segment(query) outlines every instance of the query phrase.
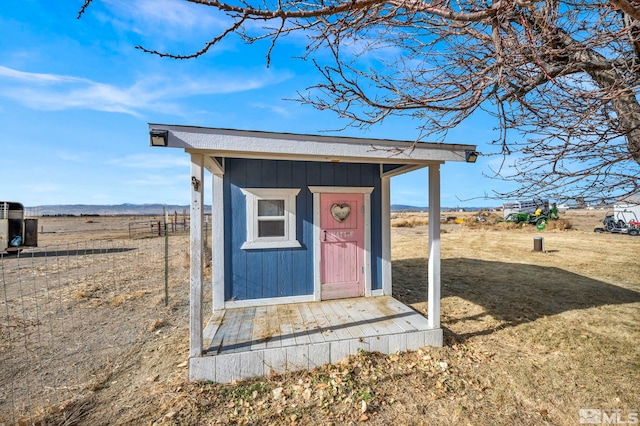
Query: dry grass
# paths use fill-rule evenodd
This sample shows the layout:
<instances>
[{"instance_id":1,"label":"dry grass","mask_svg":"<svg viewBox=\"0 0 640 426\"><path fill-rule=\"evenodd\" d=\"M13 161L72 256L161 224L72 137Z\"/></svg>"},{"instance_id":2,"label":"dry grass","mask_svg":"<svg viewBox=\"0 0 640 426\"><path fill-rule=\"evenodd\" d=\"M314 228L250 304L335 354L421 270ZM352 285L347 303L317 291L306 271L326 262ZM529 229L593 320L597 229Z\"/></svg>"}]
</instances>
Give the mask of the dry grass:
<instances>
[{"instance_id":1,"label":"dry grass","mask_svg":"<svg viewBox=\"0 0 640 426\"><path fill-rule=\"evenodd\" d=\"M170 324L167 320L167 319L162 318L164 319L158 319L154 321L149 325L148 330L149 331L154 332L161 328L169 325Z\"/></svg>"},{"instance_id":2,"label":"dry grass","mask_svg":"<svg viewBox=\"0 0 640 426\"><path fill-rule=\"evenodd\" d=\"M593 233L603 213L569 212L557 226L541 232L534 227L514 227L488 220L480 222L466 214L461 224L450 221L442 226L442 323L445 334L445 347L391 355L361 353L335 365L327 365L314 370L223 385L187 382L186 359L188 355L188 283L173 289L172 304L164 310L153 309L153 321L138 349L119 360L92 398L91 410L84 414L83 424L343 424L366 423L374 424L577 425L579 408L596 408L630 410L640 407L637 385L640 381L640 261L640 237ZM419 225L392 229L394 296L422 312L425 308L427 265L427 226ZM129 320L148 324L150 312L140 302ZM176 255L172 268L185 273L184 253ZM543 236L545 252L533 252L533 238Z\"/></svg>"},{"instance_id":3,"label":"dry grass","mask_svg":"<svg viewBox=\"0 0 640 426\"><path fill-rule=\"evenodd\" d=\"M640 239L621 235L596 234L592 232L563 231L539 232L533 227L515 229L472 232L451 232L442 236L443 322L450 345L463 344L491 357L487 361L460 372L462 378L486 381L491 384L479 404L468 398L462 398L462 407L444 402L448 414L472 424L526 423L576 424L578 409L592 407L634 409L640 404L640 399L634 388L640 377L640 358L638 351L640 313L640 264L629 260L640 256ZM420 310L425 310L426 258L415 254L427 251L427 235L397 231L394 236L394 285L397 297ZM533 252L533 237L544 236L546 252ZM469 407L482 410L486 417L470 417ZM431 415L426 423L437 422Z\"/></svg>"},{"instance_id":4,"label":"dry grass","mask_svg":"<svg viewBox=\"0 0 640 426\"><path fill-rule=\"evenodd\" d=\"M482 211L477 212L465 212L449 213L442 215L440 219L443 226L443 231L448 232L460 226L476 230L501 230L531 227L535 225L518 224L506 222L498 222L502 217L501 213ZM428 225L429 221L427 213L419 212L409 212L405 213L393 213L391 219L391 226L395 228L413 228ZM572 229L572 224L571 220L564 218L560 218L562 219L549 221L546 225L546 230L567 230Z\"/></svg>"},{"instance_id":5,"label":"dry grass","mask_svg":"<svg viewBox=\"0 0 640 426\"><path fill-rule=\"evenodd\" d=\"M398 228L413 228L419 226L428 225L428 216L424 213L397 213L392 216L391 221L391 226Z\"/></svg>"},{"instance_id":6,"label":"dry grass","mask_svg":"<svg viewBox=\"0 0 640 426\"><path fill-rule=\"evenodd\" d=\"M126 303L134 301L142 298L150 292L146 290L137 290L121 294L115 295L109 299L109 304L114 307L118 307Z\"/></svg>"}]
</instances>

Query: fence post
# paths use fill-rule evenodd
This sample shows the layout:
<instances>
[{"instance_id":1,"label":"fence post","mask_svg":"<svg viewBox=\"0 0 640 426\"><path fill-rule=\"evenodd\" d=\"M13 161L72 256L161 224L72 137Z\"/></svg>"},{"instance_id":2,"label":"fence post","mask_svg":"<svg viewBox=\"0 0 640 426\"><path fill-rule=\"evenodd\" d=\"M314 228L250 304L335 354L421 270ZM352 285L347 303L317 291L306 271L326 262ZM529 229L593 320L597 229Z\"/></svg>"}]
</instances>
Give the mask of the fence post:
<instances>
[{"instance_id":1,"label":"fence post","mask_svg":"<svg viewBox=\"0 0 640 426\"><path fill-rule=\"evenodd\" d=\"M164 220L165 230L165 239L164 237L165 243L165 281L165 306L168 306L169 295L168 288L168 276L169 270L168 257L169 253L168 246L168 236L169 236L167 224L168 220L168 214L169 213L165 212Z\"/></svg>"}]
</instances>

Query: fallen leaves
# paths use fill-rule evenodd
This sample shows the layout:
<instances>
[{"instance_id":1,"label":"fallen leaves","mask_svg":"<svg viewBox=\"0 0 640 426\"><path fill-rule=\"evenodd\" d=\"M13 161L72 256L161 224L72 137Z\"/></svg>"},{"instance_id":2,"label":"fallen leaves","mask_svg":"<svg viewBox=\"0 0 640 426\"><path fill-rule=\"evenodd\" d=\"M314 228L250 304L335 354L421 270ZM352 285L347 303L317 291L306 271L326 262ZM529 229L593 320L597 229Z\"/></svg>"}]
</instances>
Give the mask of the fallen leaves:
<instances>
[{"instance_id":1,"label":"fallen leaves","mask_svg":"<svg viewBox=\"0 0 640 426\"><path fill-rule=\"evenodd\" d=\"M197 394L200 401L207 400L208 404L198 404L198 422L191 418L194 410L187 409L170 417L173 423L190 423L194 422L251 424L260 423L289 424L303 424L311 421L315 424L335 424L371 422L384 411L404 410L408 407L415 406L417 397L422 399L425 409L443 399L455 399L469 396L473 401L482 401L487 386L464 376L462 367L477 365L490 358L468 345L455 345L451 348L427 348L412 352L387 355L376 353L361 352L336 364L325 365L308 372L300 372L241 382L229 385L189 383L182 392L192 395ZM422 394L417 395L398 387L396 379L401 377L413 383L413 390L421 389Z\"/></svg>"}]
</instances>

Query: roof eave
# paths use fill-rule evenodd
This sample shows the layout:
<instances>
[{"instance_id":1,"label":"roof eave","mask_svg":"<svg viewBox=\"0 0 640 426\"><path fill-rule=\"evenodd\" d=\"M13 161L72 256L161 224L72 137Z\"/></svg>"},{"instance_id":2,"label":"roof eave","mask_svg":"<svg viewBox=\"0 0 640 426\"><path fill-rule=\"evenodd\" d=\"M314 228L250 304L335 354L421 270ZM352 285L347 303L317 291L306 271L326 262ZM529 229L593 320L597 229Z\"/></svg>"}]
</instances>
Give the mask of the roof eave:
<instances>
[{"instance_id":1,"label":"roof eave","mask_svg":"<svg viewBox=\"0 0 640 426\"><path fill-rule=\"evenodd\" d=\"M425 164L451 161L466 162L466 151L476 151L476 145L419 142L343 137L264 132L154 124L149 124L150 130L164 130L168 132L167 147L184 149L188 152L221 157L277 159L293 159L317 161L381 163L396 164Z\"/></svg>"}]
</instances>

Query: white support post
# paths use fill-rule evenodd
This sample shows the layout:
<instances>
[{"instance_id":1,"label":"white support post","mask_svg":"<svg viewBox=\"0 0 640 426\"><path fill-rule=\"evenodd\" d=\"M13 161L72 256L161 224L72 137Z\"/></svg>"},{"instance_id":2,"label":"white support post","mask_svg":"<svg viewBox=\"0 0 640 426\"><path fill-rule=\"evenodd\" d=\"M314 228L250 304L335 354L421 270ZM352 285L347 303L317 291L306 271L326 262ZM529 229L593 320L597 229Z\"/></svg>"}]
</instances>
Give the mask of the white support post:
<instances>
[{"instance_id":1,"label":"white support post","mask_svg":"<svg viewBox=\"0 0 640 426\"><path fill-rule=\"evenodd\" d=\"M429 238L428 247L429 251L428 266L428 288L427 297L428 315L427 319L429 327L433 329L440 328L440 309L441 287L441 275L440 271L441 265L440 217L440 164L433 164L428 167L429 205L429 220L428 233Z\"/></svg>"},{"instance_id":2,"label":"white support post","mask_svg":"<svg viewBox=\"0 0 640 426\"><path fill-rule=\"evenodd\" d=\"M203 299L202 285L203 281L203 268L204 264L203 257L204 246L203 235L204 216L203 212L204 206L204 155L191 154L191 175L189 184L191 188L190 217L190 357L197 357L202 355L203 347L203 317L202 313Z\"/></svg>"},{"instance_id":3,"label":"white support post","mask_svg":"<svg viewBox=\"0 0 640 426\"><path fill-rule=\"evenodd\" d=\"M372 267L371 244L371 194L366 192L363 196L364 210L365 214L364 219L364 245L365 257L364 261L365 273L365 297L370 297L372 293Z\"/></svg>"},{"instance_id":4,"label":"white support post","mask_svg":"<svg viewBox=\"0 0 640 426\"><path fill-rule=\"evenodd\" d=\"M382 279L383 295L392 295L392 274L391 251L391 242L390 203L390 177L384 175L381 179L381 195L382 201L381 228L382 250Z\"/></svg>"},{"instance_id":5,"label":"white support post","mask_svg":"<svg viewBox=\"0 0 640 426\"><path fill-rule=\"evenodd\" d=\"M321 257L320 253L321 249L320 234L320 192L315 192L310 188L309 188L313 194L313 204L314 208L313 217L313 242L314 246L313 255L314 291L314 301L321 301Z\"/></svg>"},{"instance_id":6,"label":"white support post","mask_svg":"<svg viewBox=\"0 0 640 426\"><path fill-rule=\"evenodd\" d=\"M224 265L224 208L223 185L223 174L213 174L212 177L212 300L213 311L223 309L225 304L224 295L225 274Z\"/></svg>"}]
</instances>

